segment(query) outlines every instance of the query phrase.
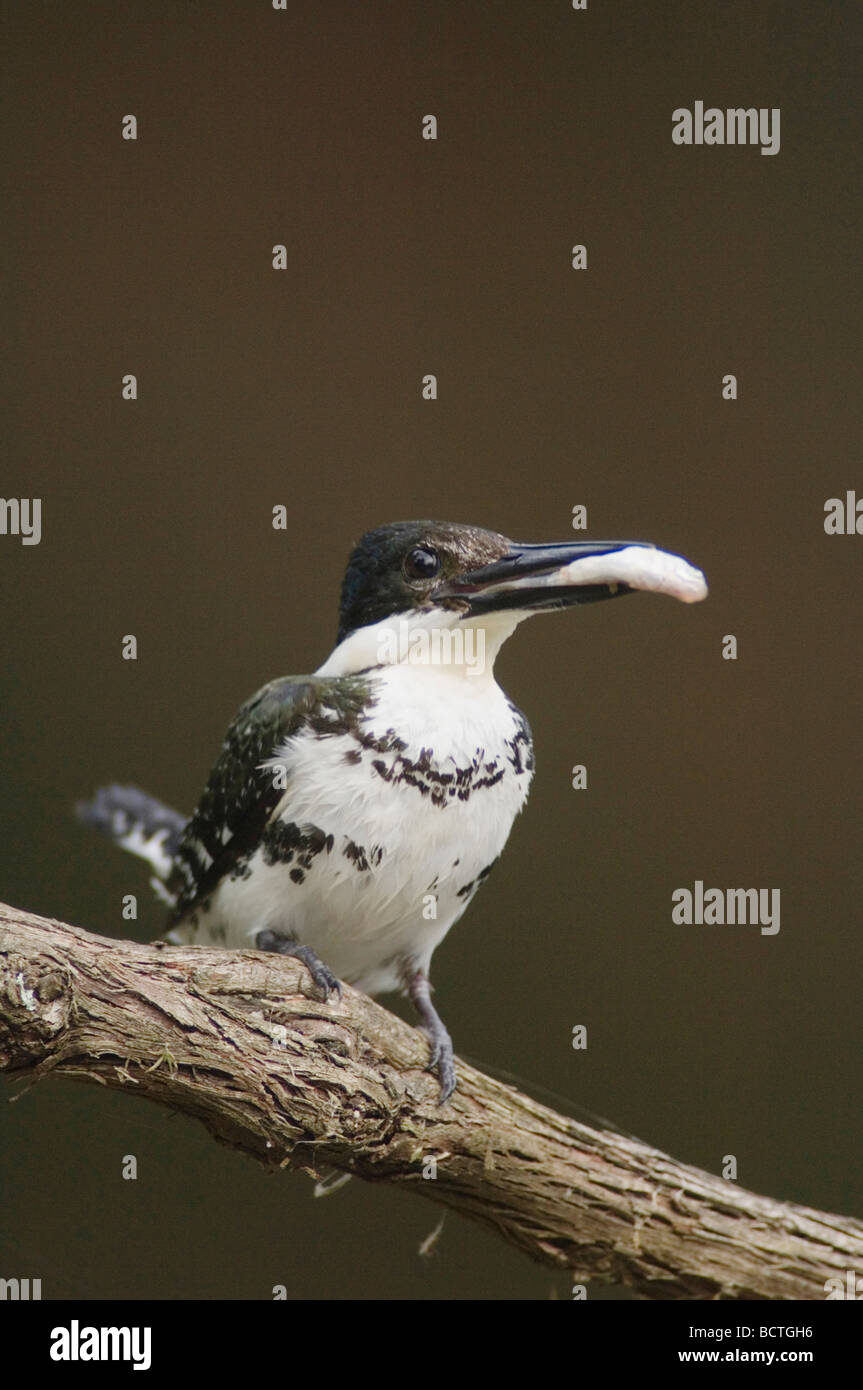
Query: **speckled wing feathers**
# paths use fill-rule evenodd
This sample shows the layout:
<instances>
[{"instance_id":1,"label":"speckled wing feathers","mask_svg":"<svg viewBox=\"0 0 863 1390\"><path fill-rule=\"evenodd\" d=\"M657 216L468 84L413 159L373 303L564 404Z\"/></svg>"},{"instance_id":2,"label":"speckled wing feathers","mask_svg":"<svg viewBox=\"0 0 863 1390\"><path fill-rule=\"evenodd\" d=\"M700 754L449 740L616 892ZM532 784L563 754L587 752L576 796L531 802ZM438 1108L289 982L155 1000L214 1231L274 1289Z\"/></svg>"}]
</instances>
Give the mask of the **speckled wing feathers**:
<instances>
[{"instance_id":1,"label":"speckled wing feathers","mask_svg":"<svg viewBox=\"0 0 863 1390\"><path fill-rule=\"evenodd\" d=\"M241 707L228 732L197 809L185 828L168 881L168 889L176 895L176 907L171 919L175 923L209 895L243 855L249 853L259 841L267 823L285 793L285 785L277 785L272 770L261 765L328 704L329 687L342 685L341 681L289 677L270 682Z\"/></svg>"}]
</instances>

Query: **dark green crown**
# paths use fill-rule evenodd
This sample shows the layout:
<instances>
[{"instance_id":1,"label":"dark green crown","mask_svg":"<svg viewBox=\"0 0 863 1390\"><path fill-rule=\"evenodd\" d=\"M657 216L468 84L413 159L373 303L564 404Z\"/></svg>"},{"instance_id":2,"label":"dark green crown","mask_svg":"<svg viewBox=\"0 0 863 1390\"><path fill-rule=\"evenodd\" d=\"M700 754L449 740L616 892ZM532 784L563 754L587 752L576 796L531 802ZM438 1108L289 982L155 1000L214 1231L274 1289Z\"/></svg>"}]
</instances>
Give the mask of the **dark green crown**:
<instances>
[{"instance_id":1,"label":"dark green crown","mask_svg":"<svg viewBox=\"0 0 863 1390\"><path fill-rule=\"evenodd\" d=\"M452 598L435 598L435 591L444 582L491 563L507 553L510 542L498 533L473 526L428 520L396 522L366 533L354 549L349 561L342 586L338 638L339 643L353 631L398 613L458 603Z\"/></svg>"}]
</instances>

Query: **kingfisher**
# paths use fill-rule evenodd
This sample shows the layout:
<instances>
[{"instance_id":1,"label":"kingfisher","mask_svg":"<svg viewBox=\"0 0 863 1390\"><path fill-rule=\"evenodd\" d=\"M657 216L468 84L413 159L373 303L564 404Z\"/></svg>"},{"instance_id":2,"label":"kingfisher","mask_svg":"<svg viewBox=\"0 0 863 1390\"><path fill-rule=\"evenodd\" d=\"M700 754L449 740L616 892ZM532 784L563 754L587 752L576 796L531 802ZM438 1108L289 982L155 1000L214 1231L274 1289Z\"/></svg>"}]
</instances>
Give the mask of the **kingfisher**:
<instances>
[{"instance_id":1,"label":"kingfisher","mask_svg":"<svg viewBox=\"0 0 863 1390\"><path fill-rule=\"evenodd\" d=\"M408 520L379 527L359 539L343 579L336 646L315 673L272 680L243 704L230 726L197 808L189 819L134 786L108 785L76 808L78 817L151 865L153 888L170 909L165 939L176 944L258 949L299 958L325 1000L344 981L371 995L400 991L410 998L429 1041L428 1069L437 1077L441 1105L456 1089L453 1042L432 1001L429 973L433 953L490 874L526 801L535 767L529 722L494 680L494 662L502 645L524 619L538 613L648 590L693 603L707 596L704 575L684 560L643 542L574 540L551 544L521 544L480 526Z\"/></svg>"}]
</instances>

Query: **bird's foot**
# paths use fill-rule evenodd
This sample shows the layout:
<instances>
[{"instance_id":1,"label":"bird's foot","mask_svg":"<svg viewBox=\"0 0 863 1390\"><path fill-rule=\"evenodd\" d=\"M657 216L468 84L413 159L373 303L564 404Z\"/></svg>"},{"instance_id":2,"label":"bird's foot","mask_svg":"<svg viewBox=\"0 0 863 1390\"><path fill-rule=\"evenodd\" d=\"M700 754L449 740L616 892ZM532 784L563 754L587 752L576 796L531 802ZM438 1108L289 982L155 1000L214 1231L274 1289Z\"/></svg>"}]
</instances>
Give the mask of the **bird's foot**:
<instances>
[{"instance_id":1,"label":"bird's foot","mask_svg":"<svg viewBox=\"0 0 863 1390\"><path fill-rule=\"evenodd\" d=\"M454 1052L451 1037L431 1001L431 987L427 977L421 972L415 972L407 978L406 983L408 993L418 1013L422 1028L428 1037L430 1046L430 1055L426 1070L436 1073L440 1086L439 1105L446 1104L456 1088L456 1076Z\"/></svg>"},{"instance_id":2,"label":"bird's foot","mask_svg":"<svg viewBox=\"0 0 863 1390\"><path fill-rule=\"evenodd\" d=\"M269 929L265 929L258 932L255 938L256 949L293 957L300 960L308 969L313 981L326 1001L332 993L340 997L341 993L341 984L312 948Z\"/></svg>"},{"instance_id":3,"label":"bird's foot","mask_svg":"<svg viewBox=\"0 0 863 1390\"><path fill-rule=\"evenodd\" d=\"M439 1104L443 1105L449 1100L456 1088L456 1077L454 1053L451 1038L444 1028L442 1036L435 1036L427 1027L423 1029L429 1037L431 1051L427 1070L437 1074L440 1086Z\"/></svg>"}]
</instances>

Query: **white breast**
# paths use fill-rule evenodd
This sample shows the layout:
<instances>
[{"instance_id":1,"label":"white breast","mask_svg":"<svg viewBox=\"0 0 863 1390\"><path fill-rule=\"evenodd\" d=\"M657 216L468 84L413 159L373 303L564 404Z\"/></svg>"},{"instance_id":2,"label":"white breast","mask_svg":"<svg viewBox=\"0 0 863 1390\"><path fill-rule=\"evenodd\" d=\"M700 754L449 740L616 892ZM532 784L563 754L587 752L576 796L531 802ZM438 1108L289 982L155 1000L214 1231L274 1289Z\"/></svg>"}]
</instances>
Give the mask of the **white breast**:
<instances>
[{"instance_id":1,"label":"white breast","mask_svg":"<svg viewBox=\"0 0 863 1390\"><path fill-rule=\"evenodd\" d=\"M298 872L296 855L290 862L267 863L259 850L249 863L249 876L223 882L213 895L210 912L202 916L196 940L217 939L228 945L248 945L262 928L288 932L313 948L338 977L371 993L400 987L403 958L426 970L434 949L465 909L486 870L502 852L515 817L525 802L532 772L529 742L522 720L493 680L478 682L404 665L389 667L371 678L377 701L360 728L360 740L344 732L322 739L303 731L274 753L273 761L286 765L288 788L275 816L283 822L322 830L328 841Z\"/></svg>"}]
</instances>

